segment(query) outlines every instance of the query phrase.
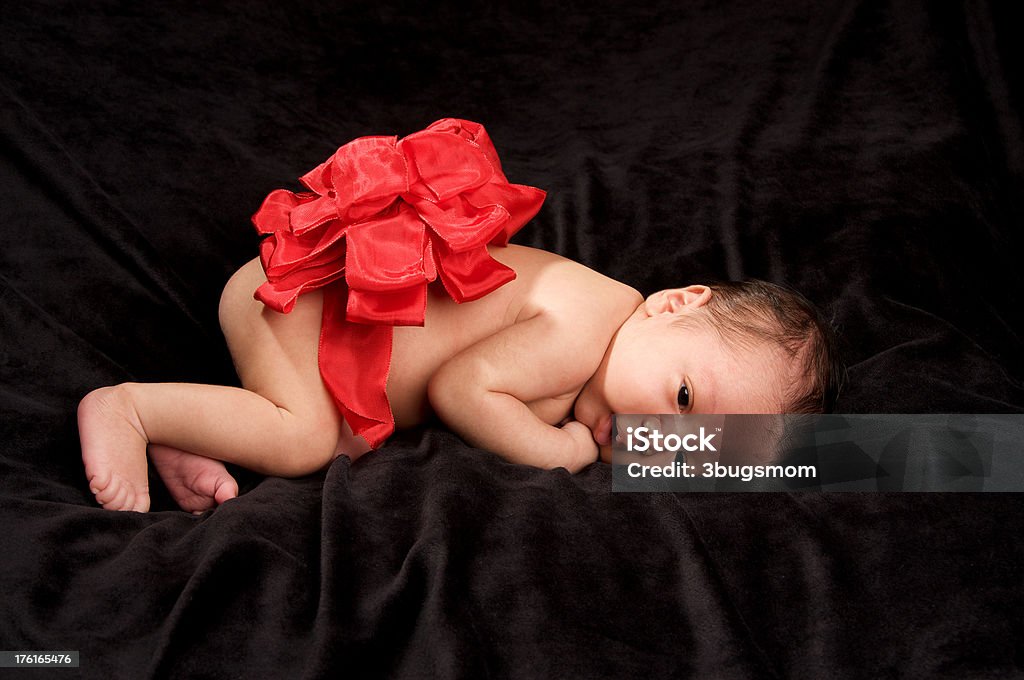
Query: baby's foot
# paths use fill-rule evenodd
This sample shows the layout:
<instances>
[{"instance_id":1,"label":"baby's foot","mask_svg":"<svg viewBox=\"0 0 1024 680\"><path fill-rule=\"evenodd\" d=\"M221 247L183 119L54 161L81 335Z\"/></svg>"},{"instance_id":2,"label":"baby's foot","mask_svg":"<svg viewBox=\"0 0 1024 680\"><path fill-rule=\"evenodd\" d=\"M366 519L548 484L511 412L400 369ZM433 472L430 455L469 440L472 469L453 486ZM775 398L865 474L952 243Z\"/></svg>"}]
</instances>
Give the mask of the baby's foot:
<instances>
[{"instance_id":1,"label":"baby's foot","mask_svg":"<svg viewBox=\"0 0 1024 680\"><path fill-rule=\"evenodd\" d=\"M147 440L128 393L124 386L100 388L89 393L80 403L78 410L78 423L85 471L90 488L97 500L105 509L147 511L150 504L146 450Z\"/></svg>"},{"instance_id":2,"label":"baby's foot","mask_svg":"<svg viewBox=\"0 0 1024 680\"><path fill-rule=\"evenodd\" d=\"M170 494L182 509L197 514L213 508L227 500L237 497L238 491L237 482L228 472L222 462L165 445L151 444L149 448L149 454L159 475L167 487Z\"/></svg>"}]
</instances>

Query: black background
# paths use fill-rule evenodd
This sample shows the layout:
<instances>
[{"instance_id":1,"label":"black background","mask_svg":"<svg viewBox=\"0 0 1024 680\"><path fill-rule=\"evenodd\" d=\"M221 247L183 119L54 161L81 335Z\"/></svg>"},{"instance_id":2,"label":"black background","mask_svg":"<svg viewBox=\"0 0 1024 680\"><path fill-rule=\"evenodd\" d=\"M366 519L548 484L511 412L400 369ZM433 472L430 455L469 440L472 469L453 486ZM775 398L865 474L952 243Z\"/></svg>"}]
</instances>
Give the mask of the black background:
<instances>
[{"instance_id":1,"label":"black background","mask_svg":"<svg viewBox=\"0 0 1024 680\"><path fill-rule=\"evenodd\" d=\"M366 134L407 134L449 115L484 123L512 181L547 189L545 208L515 240L570 256L643 291L718 278L759 277L795 286L835 317L850 370L840 412L1024 412L1020 259L1024 133L1016 30L1005 4L862 2L592 3L438 4L414 10L369 3L28 2L4 6L0 43L0 648L81 651L80 677L717 677L1008 677L1023 673L1021 505L1017 495L751 494L611 494L609 467L598 464L575 476L514 466L468 446L440 426L407 431L354 465L341 458L324 475L290 481L243 476L243 497L200 519L175 510L163 493L149 515L107 513L93 506L81 469L74 411L88 389L125 380L237 383L215 319L219 293L229 274L257 253L249 218L270 189L288 187L347 140Z\"/></svg>"}]
</instances>

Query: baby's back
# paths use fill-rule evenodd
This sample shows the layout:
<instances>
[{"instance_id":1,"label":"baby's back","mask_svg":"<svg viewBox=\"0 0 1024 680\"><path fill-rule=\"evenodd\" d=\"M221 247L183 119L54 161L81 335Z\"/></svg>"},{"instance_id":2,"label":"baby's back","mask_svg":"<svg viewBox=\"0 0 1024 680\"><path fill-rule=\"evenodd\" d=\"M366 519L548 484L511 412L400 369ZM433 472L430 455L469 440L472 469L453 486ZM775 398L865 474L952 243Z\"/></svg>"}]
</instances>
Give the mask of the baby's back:
<instances>
[{"instance_id":1,"label":"baby's back","mask_svg":"<svg viewBox=\"0 0 1024 680\"><path fill-rule=\"evenodd\" d=\"M492 257L516 271L517 278L476 301L455 304L437 281L430 286L424 327L396 326L386 389L397 428L408 427L424 422L430 412L427 396L429 381L445 362L480 341L500 331L544 312L565 316L576 312L593 314L594 305L579 302L596 299L613 309L612 318L638 303L639 295L632 289L575 262L547 252L523 246L489 247ZM258 331L268 324L268 314L278 330L283 327L294 332L274 331L278 343L302 342L310 347L281 348L286 354L317 353L312 339L318 334L324 296L317 290L300 296L293 310L283 317L252 298L254 292L266 279L258 259L246 264L229 281L221 298L220 313L222 329L241 376L246 368L238 363L262 354L269 348L252 348L254 339L268 335ZM565 394L552 401L541 401L531 406L542 419L557 422L571 409L573 394ZM606 346L617 325L610 323L606 334L603 330L593 342Z\"/></svg>"}]
</instances>

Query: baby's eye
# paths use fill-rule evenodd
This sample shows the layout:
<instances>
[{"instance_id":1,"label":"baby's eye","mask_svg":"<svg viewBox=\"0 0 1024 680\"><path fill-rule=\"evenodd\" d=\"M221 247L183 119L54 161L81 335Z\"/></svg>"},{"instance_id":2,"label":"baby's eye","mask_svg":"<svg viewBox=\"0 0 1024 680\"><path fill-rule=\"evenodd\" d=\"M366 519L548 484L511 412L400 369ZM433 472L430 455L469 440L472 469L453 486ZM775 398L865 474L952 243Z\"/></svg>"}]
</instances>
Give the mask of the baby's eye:
<instances>
[{"instance_id":1,"label":"baby's eye","mask_svg":"<svg viewBox=\"0 0 1024 680\"><path fill-rule=\"evenodd\" d=\"M680 411L688 407L690 403L690 395L689 390L686 384L683 384L678 391L677 401Z\"/></svg>"}]
</instances>

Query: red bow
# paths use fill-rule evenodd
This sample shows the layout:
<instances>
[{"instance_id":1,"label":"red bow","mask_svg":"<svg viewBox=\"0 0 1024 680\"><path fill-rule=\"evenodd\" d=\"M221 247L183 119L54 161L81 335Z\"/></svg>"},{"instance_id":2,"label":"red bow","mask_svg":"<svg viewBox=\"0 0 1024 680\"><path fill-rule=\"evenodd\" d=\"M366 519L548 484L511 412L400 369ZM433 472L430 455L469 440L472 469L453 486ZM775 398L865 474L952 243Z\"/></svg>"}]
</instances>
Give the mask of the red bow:
<instances>
[{"instance_id":1,"label":"red bow","mask_svg":"<svg viewBox=\"0 0 1024 680\"><path fill-rule=\"evenodd\" d=\"M469 121L446 118L398 141L397 137L362 137L344 145L324 163L299 180L311 191L296 194L282 189L271 192L252 219L259 233L270 235L261 243L260 254L268 280L256 293L256 298L277 311L290 312L298 295L344 277L349 288L345 318L362 324L423 325L427 284L439 276L450 296L458 302L474 300L514 278L514 272L487 255L486 244L505 245L510 237L538 212L546 193L533 187L508 183L495 150L483 126Z\"/></svg>"},{"instance_id":2,"label":"red bow","mask_svg":"<svg viewBox=\"0 0 1024 680\"><path fill-rule=\"evenodd\" d=\"M439 277L450 296L458 302L475 300L516 277L515 272L489 257L487 244L506 246L508 239L537 213L546 195L541 189L508 183L495 150L483 126L466 120L444 119L398 141L397 137L362 137L340 147L334 155L299 180L311 191L298 193L280 189L270 193L252 219L258 231L267 236L260 244L260 257L268 279L254 294L259 301L283 314L291 311L299 294L343 280L346 285L329 286L325 291L319 362L324 381L350 426L375 448L393 431L393 420L384 390L390 361L391 325L423 325L428 284Z\"/></svg>"}]
</instances>

